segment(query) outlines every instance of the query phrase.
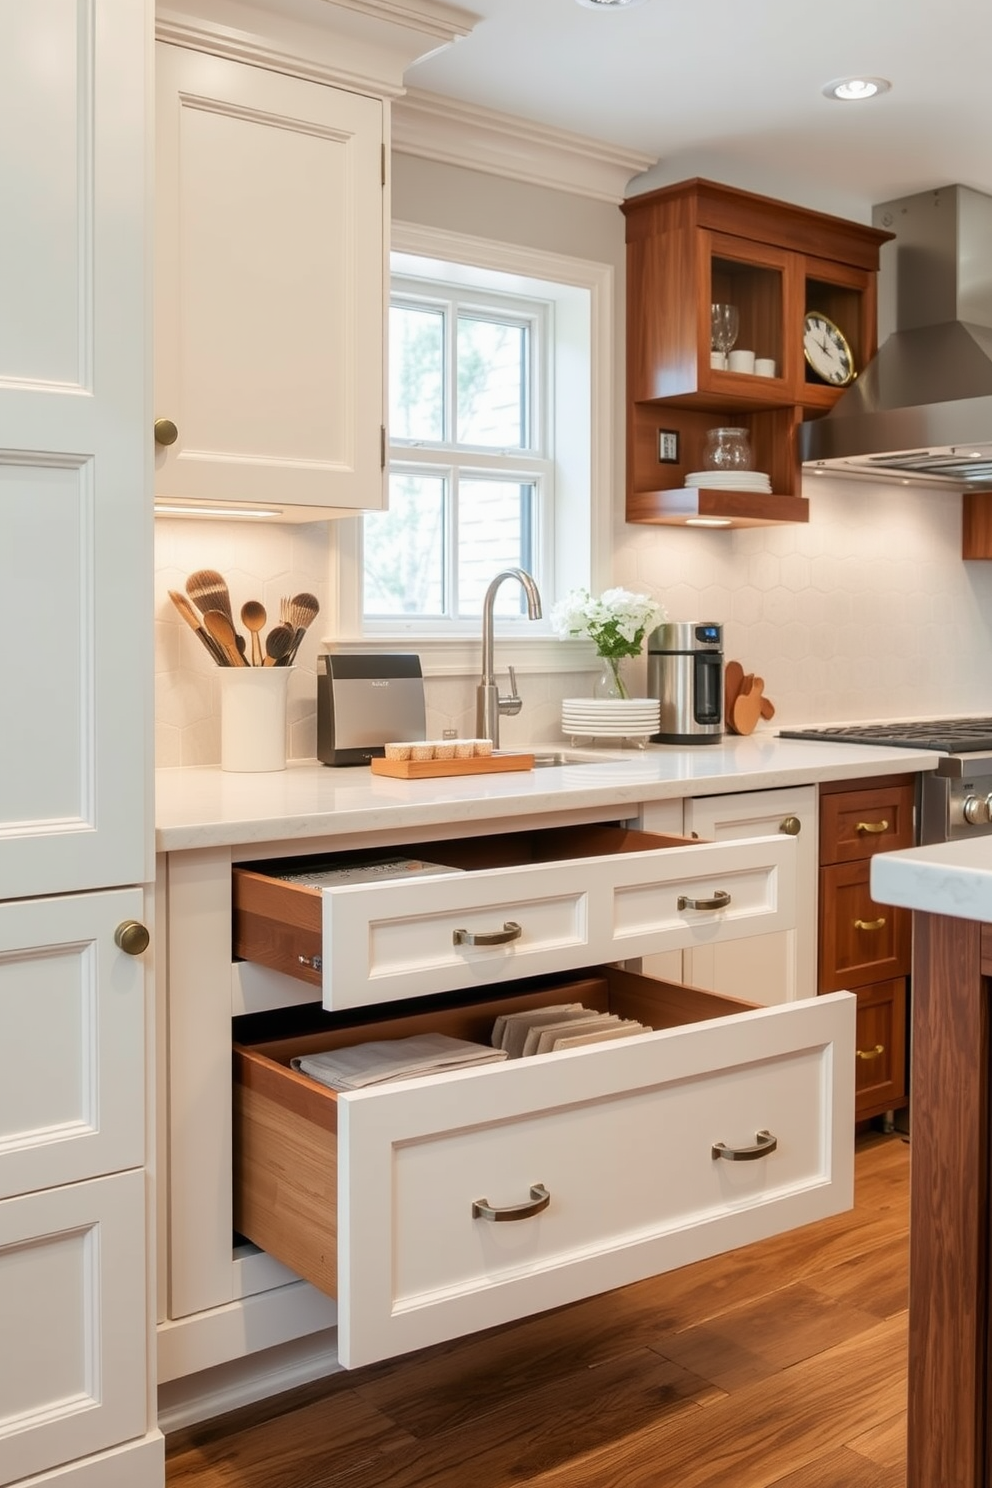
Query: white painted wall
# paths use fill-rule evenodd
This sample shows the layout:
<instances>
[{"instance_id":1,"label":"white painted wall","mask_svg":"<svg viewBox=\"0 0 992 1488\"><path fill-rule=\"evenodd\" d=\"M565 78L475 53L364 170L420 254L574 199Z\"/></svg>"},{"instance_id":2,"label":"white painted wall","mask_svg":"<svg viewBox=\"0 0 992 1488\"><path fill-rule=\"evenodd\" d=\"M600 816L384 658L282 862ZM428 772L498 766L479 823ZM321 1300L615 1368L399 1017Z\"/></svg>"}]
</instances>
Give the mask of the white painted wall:
<instances>
[{"instance_id":1,"label":"white painted wall","mask_svg":"<svg viewBox=\"0 0 992 1488\"><path fill-rule=\"evenodd\" d=\"M992 564L960 560L960 498L924 488L809 478L810 524L719 533L628 525L623 518L623 392L624 236L622 215L615 206L398 154L393 161L393 214L399 219L612 263L616 270L617 308L616 462L613 492L614 580L660 597L672 618L724 621L727 654L761 676L778 712L775 724L992 711ZM280 595L310 589L330 610L334 524L277 528L160 518L157 527L157 764L209 764L220 760L216 668L173 610L166 593L197 567L218 567L230 580L237 605L256 597L275 611ZM526 673L518 678L526 706L518 719L504 720L501 739L505 746L558 737L559 700L580 690L577 674L542 676ZM301 652L290 695L290 756L304 759L315 753L315 663L328 631L319 618ZM428 679L428 733L474 733L474 676Z\"/></svg>"}]
</instances>

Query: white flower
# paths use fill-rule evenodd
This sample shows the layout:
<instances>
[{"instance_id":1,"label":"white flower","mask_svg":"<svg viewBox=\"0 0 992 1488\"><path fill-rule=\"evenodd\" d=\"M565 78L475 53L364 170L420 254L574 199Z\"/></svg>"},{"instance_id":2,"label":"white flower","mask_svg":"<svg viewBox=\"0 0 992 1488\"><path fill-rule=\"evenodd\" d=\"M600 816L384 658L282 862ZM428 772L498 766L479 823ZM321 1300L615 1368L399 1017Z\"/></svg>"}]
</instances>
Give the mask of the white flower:
<instances>
[{"instance_id":1,"label":"white flower","mask_svg":"<svg viewBox=\"0 0 992 1488\"><path fill-rule=\"evenodd\" d=\"M667 617L666 608L646 595L633 593L622 588L607 589L597 600L585 590L575 590L553 606L550 617L552 627L559 636L588 638L594 641L598 655L606 657L636 656L640 653L645 634Z\"/></svg>"}]
</instances>

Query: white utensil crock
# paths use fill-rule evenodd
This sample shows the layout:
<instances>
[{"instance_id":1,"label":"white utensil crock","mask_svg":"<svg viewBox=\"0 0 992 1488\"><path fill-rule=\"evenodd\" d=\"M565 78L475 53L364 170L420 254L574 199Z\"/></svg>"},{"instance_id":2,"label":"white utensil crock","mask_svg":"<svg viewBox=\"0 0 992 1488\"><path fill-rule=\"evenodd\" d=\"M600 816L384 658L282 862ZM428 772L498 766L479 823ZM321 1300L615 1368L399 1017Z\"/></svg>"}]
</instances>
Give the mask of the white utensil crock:
<instances>
[{"instance_id":1,"label":"white utensil crock","mask_svg":"<svg viewBox=\"0 0 992 1488\"><path fill-rule=\"evenodd\" d=\"M234 772L258 772L282 770L286 765L287 690L292 667L222 667L218 672L221 688L221 769Z\"/></svg>"}]
</instances>

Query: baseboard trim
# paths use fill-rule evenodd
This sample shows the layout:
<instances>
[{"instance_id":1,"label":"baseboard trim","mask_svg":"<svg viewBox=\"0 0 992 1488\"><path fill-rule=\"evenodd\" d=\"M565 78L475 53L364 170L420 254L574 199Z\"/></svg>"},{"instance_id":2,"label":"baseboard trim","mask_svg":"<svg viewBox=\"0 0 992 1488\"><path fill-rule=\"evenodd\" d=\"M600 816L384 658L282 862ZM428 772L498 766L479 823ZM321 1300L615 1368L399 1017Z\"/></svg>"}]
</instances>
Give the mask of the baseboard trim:
<instances>
[{"instance_id":1,"label":"baseboard trim","mask_svg":"<svg viewBox=\"0 0 992 1488\"><path fill-rule=\"evenodd\" d=\"M284 1392L341 1370L337 1350L337 1329L329 1330L167 1383L159 1389L159 1428L169 1433Z\"/></svg>"}]
</instances>

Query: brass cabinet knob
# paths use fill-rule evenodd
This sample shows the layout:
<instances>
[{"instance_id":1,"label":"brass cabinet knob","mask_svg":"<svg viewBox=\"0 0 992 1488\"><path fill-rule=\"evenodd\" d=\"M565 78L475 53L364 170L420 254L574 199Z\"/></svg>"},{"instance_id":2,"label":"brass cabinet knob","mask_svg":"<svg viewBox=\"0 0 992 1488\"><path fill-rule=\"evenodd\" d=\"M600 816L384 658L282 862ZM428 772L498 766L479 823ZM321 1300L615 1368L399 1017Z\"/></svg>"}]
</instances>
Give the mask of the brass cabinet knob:
<instances>
[{"instance_id":1,"label":"brass cabinet knob","mask_svg":"<svg viewBox=\"0 0 992 1488\"><path fill-rule=\"evenodd\" d=\"M780 824L779 831L787 835L797 836L801 833L802 825L801 820L792 814L783 819Z\"/></svg>"},{"instance_id":2,"label":"brass cabinet knob","mask_svg":"<svg viewBox=\"0 0 992 1488\"><path fill-rule=\"evenodd\" d=\"M178 438L178 428L172 420L164 418L157 418L154 424L154 436L156 444L163 446L171 446Z\"/></svg>"},{"instance_id":3,"label":"brass cabinet knob","mask_svg":"<svg viewBox=\"0 0 992 1488\"><path fill-rule=\"evenodd\" d=\"M143 953L147 948L150 942L150 935L148 929L138 921L128 919L117 926L114 937L117 946L128 955L137 956Z\"/></svg>"}]
</instances>

